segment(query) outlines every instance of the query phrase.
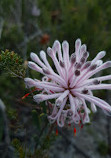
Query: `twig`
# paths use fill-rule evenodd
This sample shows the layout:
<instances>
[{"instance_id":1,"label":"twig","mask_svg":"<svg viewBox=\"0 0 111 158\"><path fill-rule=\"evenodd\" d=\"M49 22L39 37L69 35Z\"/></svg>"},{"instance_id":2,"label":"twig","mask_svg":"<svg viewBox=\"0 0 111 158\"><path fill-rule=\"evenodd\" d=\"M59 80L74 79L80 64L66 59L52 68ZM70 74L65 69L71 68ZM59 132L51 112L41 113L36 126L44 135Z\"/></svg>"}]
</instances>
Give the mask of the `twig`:
<instances>
[{"instance_id":1,"label":"twig","mask_svg":"<svg viewBox=\"0 0 111 158\"><path fill-rule=\"evenodd\" d=\"M41 130L38 136L39 140L38 139L38 143L40 139L43 134L44 130L47 128L48 122L47 120L45 123L45 124ZM35 151L36 151L38 144L37 142L35 146Z\"/></svg>"},{"instance_id":2,"label":"twig","mask_svg":"<svg viewBox=\"0 0 111 158\"><path fill-rule=\"evenodd\" d=\"M76 150L77 152L78 150L78 153L82 155L86 158L92 158L90 156L86 154L86 153L76 146L76 144L69 139L60 129L59 131L60 135L65 139L67 143L72 145Z\"/></svg>"},{"instance_id":3,"label":"twig","mask_svg":"<svg viewBox=\"0 0 111 158\"><path fill-rule=\"evenodd\" d=\"M7 70L16 77L23 79L23 77L18 75L9 69Z\"/></svg>"},{"instance_id":4,"label":"twig","mask_svg":"<svg viewBox=\"0 0 111 158\"><path fill-rule=\"evenodd\" d=\"M18 45L18 48L24 47L24 45L25 45L35 38L39 35L43 34L42 33L42 31L40 30L38 31L37 29L37 31L28 37L27 36L25 37L23 42L22 43Z\"/></svg>"},{"instance_id":5,"label":"twig","mask_svg":"<svg viewBox=\"0 0 111 158\"><path fill-rule=\"evenodd\" d=\"M21 24L22 26L21 22L22 24L21 20L22 16L22 0L16 0L15 3L15 7L10 6L10 10L12 13L15 19L15 23L16 22L18 26L18 30L21 31L22 31Z\"/></svg>"},{"instance_id":6,"label":"twig","mask_svg":"<svg viewBox=\"0 0 111 158\"><path fill-rule=\"evenodd\" d=\"M24 107L29 108L30 111L33 110L41 111L42 110L41 106L35 106L35 105L28 102L25 102L20 99L16 99L15 101L20 104L18 105Z\"/></svg>"},{"instance_id":7,"label":"twig","mask_svg":"<svg viewBox=\"0 0 111 158\"><path fill-rule=\"evenodd\" d=\"M1 38L2 32L4 23L4 19L2 18L0 18L0 40Z\"/></svg>"}]
</instances>

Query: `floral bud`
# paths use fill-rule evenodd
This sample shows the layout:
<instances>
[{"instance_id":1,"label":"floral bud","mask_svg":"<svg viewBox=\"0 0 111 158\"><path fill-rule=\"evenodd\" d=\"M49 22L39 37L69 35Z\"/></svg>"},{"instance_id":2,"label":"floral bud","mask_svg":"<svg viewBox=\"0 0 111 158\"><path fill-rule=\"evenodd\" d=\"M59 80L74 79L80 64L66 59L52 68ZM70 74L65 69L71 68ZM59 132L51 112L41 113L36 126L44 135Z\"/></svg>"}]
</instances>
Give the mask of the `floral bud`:
<instances>
[{"instance_id":1,"label":"floral bud","mask_svg":"<svg viewBox=\"0 0 111 158\"><path fill-rule=\"evenodd\" d=\"M79 70L75 70L75 75L78 76L80 75L80 71Z\"/></svg>"},{"instance_id":2,"label":"floral bud","mask_svg":"<svg viewBox=\"0 0 111 158\"><path fill-rule=\"evenodd\" d=\"M99 80L95 80L94 79L93 84L96 85L100 84L100 81Z\"/></svg>"},{"instance_id":3,"label":"floral bud","mask_svg":"<svg viewBox=\"0 0 111 158\"><path fill-rule=\"evenodd\" d=\"M71 62L73 65L76 61L76 55L73 53L71 56Z\"/></svg>"},{"instance_id":4,"label":"floral bud","mask_svg":"<svg viewBox=\"0 0 111 158\"><path fill-rule=\"evenodd\" d=\"M50 74L50 71L47 69L43 68L43 72L48 75Z\"/></svg>"},{"instance_id":5,"label":"floral bud","mask_svg":"<svg viewBox=\"0 0 111 158\"><path fill-rule=\"evenodd\" d=\"M65 63L60 60L60 66L62 67L66 66L63 64Z\"/></svg>"},{"instance_id":6,"label":"floral bud","mask_svg":"<svg viewBox=\"0 0 111 158\"><path fill-rule=\"evenodd\" d=\"M95 70L97 67L97 65L95 64L90 67L90 71Z\"/></svg>"}]
</instances>

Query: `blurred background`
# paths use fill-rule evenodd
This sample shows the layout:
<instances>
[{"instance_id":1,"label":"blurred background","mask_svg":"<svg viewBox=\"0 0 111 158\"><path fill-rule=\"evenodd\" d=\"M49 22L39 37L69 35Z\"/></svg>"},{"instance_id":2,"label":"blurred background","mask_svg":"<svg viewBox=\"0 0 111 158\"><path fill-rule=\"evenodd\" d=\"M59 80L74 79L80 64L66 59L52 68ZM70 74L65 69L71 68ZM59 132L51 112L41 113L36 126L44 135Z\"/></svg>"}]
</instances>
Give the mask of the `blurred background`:
<instances>
[{"instance_id":1,"label":"blurred background","mask_svg":"<svg viewBox=\"0 0 111 158\"><path fill-rule=\"evenodd\" d=\"M30 51L39 54L40 50L46 50L48 46L52 46L53 42L57 39L61 42L64 40L68 41L70 45L70 54L74 52L74 43L77 38L80 38L87 46L90 53L89 61L101 50L105 50L107 54L103 61L111 60L111 0L106 1L102 0L59 0L0 0L0 52L5 51L6 58L3 59L6 63L5 70L1 65L0 70L0 140L0 158L73 158L111 158L111 117L106 116L102 110L98 108L98 113L94 114L91 114L91 124L86 125L83 128L77 127L77 133L74 137L73 128L74 127L58 129L58 136L57 133L57 127L49 125L47 118L47 108L44 103L37 105L33 100L31 95L23 99L21 98L31 90L26 89L23 79L24 77L29 76L33 78L41 78L40 74L30 70L27 67L27 61L30 60ZM95 95L105 100L111 104L110 91L100 91L95 93ZM23 72L21 67L17 70L18 74L22 72L22 77L18 77L8 71L8 67L15 71L19 66L19 60L21 64L22 62ZM10 59L14 58L16 61L15 66L11 60L6 61L10 57L6 53L10 51L12 55ZM111 70L109 69L106 71L102 72L102 75L110 74ZM17 56L13 53L17 53ZM5 105L6 109L3 108ZM1 57L0 62L2 62Z\"/></svg>"}]
</instances>

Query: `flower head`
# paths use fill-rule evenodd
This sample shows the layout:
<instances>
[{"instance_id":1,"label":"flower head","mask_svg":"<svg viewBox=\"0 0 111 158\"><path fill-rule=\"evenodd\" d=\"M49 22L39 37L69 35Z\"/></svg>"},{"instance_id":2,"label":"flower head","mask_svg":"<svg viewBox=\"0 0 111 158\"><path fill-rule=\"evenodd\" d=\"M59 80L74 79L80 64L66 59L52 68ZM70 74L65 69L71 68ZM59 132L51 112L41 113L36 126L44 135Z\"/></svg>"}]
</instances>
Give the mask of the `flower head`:
<instances>
[{"instance_id":1,"label":"flower head","mask_svg":"<svg viewBox=\"0 0 111 158\"><path fill-rule=\"evenodd\" d=\"M69 57L69 45L67 41L62 42L62 50L61 45L59 41L55 41L52 48L48 47L47 54L51 57L55 67L55 72L47 60L46 53L43 51L40 52L40 59L35 53L31 53L31 59L34 61L29 61L28 66L32 69L44 75L42 81L35 79L25 78L25 82L28 87L35 87L39 88L42 92L41 94L34 95L34 101L39 102L45 101L51 99L55 99L55 103L51 104L52 112L48 117L50 123L57 121L58 126L63 127L64 125L73 123L78 124L81 122L84 124L90 122L89 114L91 109L93 113L97 111L96 105L97 106L111 113L111 107L108 103L101 99L97 97L93 96L93 90L107 89L111 90L111 84L102 83L102 81L109 80L111 79L111 75L104 76L91 78L94 75L100 71L105 69L111 66L111 60L104 63L101 59L105 56L106 52L104 51L99 52L96 56L92 61L87 61L89 54L87 51L87 48L85 44L82 45L80 39L77 39L75 43L75 52ZM86 106L86 101L90 102L90 109Z\"/></svg>"}]
</instances>

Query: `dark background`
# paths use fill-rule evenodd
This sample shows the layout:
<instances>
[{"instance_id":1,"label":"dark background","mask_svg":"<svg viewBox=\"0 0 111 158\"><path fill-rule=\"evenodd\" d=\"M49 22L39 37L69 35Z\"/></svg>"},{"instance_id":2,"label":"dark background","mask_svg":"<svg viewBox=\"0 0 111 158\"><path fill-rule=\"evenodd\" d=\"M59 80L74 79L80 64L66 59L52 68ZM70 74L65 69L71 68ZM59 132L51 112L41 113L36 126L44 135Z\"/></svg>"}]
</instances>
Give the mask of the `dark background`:
<instances>
[{"instance_id":1,"label":"dark background","mask_svg":"<svg viewBox=\"0 0 111 158\"><path fill-rule=\"evenodd\" d=\"M46 50L48 46L52 46L53 42L57 39L61 42L64 40L68 41L70 45L70 54L74 52L74 43L77 38L81 38L82 43L86 43L90 54L89 61L101 50L106 50L107 54L103 61L111 60L111 0L104 1L104 0L63 0L0 0L0 51L7 49L16 53L23 59L23 63L27 68L27 61L30 60L30 51L39 54L41 49ZM6 106L6 110L0 110L0 157L13 158L19 157L22 158L68 158L80 158L84 157L95 158L111 158L111 118L105 115L101 109L98 109L98 113L91 115L91 124L87 125L82 129L77 126L77 136L74 138L73 127L68 129L64 128L59 130L58 136L56 136L56 126L49 125L47 118L47 108L43 102L39 107L32 99L31 95L23 100L21 98L30 91L25 88L23 79L11 77L9 73L0 68L0 97ZM95 95L111 103L110 96L110 92L103 91L95 92ZM26 69L26 76L29 76L33 78L41 78L40 74L34 72ZM106 71L102 72L102 75L110 74L111 68Z\"/></svg>"}]
</instances>

